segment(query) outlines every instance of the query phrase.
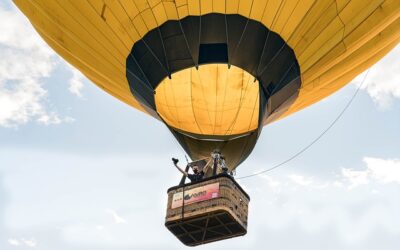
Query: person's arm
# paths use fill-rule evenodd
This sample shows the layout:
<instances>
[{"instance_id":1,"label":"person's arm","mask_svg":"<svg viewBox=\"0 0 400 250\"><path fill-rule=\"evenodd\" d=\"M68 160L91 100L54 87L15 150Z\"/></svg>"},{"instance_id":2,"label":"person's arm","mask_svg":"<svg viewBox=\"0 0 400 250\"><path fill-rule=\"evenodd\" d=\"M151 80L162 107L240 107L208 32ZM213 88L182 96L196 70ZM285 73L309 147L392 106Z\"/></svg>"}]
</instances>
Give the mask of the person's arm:
<instances>
[{"instance_id":1,"label":"person's arm","mask_svg":"<svg viewBox=\"0 0 400 250\"><path fill-rule=\"evenodd\" d=\"M177 163L179 162L175 160L173 160L174 164L174 165L183 175L188 176L188 173L184 171L179 167Z\"/></svg>"},{"instance_id":2,"label":"person's arm","mask_svg":"<svg viewBox=\"0 0 400 250\"><path fill-rule=\"evenodd\" d=\"M173 165L180 171L180 172L186 176L188 176L188 173L184 171L176 164Z\"/></svg>"}]
</instances>

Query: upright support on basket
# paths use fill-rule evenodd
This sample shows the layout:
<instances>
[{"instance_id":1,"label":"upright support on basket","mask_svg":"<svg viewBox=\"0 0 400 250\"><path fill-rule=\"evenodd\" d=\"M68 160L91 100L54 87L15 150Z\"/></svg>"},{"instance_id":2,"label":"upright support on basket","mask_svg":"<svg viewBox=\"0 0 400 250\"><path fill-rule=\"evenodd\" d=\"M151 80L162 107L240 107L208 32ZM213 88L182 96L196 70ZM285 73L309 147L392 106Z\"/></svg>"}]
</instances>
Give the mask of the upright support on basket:
<instances>
[{"instance_id":1,"label":"upright support on basket","mask_svg":"<svg viewBox=\"0 0 400 250\"><path fill-rule=\"evenodd\" d=\"M213 175L214 177L217 173L218 164L218 160L216 156L215 159L213 156Z\"/></svg>"},{"instance_id":2,"label":"upright support on basket","mask_svg":"<svg viewBox=\"0 0 400 250\"><path fill-rule=\"evenodd\" d=\"M184 173L179 184L179 186L181 186L185 184L186 179L186 175ZM187 164L185 170L186 173L188 173L189 169L190 165L189 167L189 164Z\"/></svg>"},{"instance_id":3,"label":"upright support on basket","mask_svg":"<svg viewBox=\"0 0 400 250\"><path fill-rule=\"evenodd\" d=\"M214 177L217 173L218 165L221 157L221 153L216 149L217 150L214 150L211 154L213 161L213 175Z\"/></svg>"}]
</instances>

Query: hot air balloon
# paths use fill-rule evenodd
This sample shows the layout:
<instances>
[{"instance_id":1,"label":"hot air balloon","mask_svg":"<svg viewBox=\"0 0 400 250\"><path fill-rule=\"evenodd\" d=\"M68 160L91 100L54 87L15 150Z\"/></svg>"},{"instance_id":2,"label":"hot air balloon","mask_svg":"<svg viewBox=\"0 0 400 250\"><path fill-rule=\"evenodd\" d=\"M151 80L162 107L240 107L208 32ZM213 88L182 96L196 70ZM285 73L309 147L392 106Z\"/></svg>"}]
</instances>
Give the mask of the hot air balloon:
<instances>
[{"instance_id":1,"label":"hot air balloon","mask_svg":"<svg viewBox=\"0 0 400 250\"><path fill-rule=\"evenodd\" d=\"M198 161L210 157L210 153L217 148L226 158L226 164L230 171L234 169L247 158L255 146L264 125L274 122L309 106L337 91L381 58L397 45L400 39L400 0L174 0L93 0L37 1L14 0L16 4L29 19L36 30L53 49L100 88L124 102L164 123L192 159ZM226 224L219 219L227 233L214 232L217 236L207 236L209 232L200 225L174 234L187 236L186 241L180 238L185 244L195 245L221 238L235 236ZM229 209L232 219L238 221L244 230L247 226L247 210L236 214ZM248 197L233 180L226 185L238 189L238 194L232 193L228 198L248 201Z\"/></svg>"}]
</instances>

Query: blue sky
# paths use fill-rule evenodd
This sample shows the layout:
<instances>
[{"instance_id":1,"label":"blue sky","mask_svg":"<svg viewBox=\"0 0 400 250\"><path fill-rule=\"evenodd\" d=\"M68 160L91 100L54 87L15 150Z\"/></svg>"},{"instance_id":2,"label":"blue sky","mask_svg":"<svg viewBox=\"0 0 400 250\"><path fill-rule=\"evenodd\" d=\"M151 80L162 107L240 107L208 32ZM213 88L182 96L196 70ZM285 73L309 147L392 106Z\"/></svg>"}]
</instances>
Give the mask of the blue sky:
<instances>
[{"instance_id":1,"label":"blue sky","mask_svg":"<svg viewBox=\"0 0 400 250\"><path fill-rule=\"evenodd\" d=\"M59 58L39 37L22 14L10 2L0 1L0 37L0 250L23 249L83 249L185 249L163 226L166 206L166 189L179 181L180 175L172 166L170 160L172 156L183 158L184 152L163 124L135 110L102 91ZM284 166L267 174L239 181L251 196L249 226L247 236L202 246L198 249L258 249L263 246L273 249L378 249L397 250L400 245L400 129L400 45L371 69L364 87L345 114L325 136L306 152ZM272 166L290 157L319 135L341 111L351 97L362 78L363 74L346 87L317 104L288 118L265 127L254 152L238 169L238 176L250 174Z\"/></svg>"}]
</instances>

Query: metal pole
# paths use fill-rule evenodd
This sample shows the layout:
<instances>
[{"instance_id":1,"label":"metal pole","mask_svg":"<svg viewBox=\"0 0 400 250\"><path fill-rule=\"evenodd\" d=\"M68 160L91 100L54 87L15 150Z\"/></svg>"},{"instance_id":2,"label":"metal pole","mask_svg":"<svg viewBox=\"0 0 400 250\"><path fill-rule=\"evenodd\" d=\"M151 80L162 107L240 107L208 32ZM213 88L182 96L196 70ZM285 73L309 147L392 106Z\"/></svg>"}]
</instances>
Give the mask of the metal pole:
<instances>
[{"instance_id":1,"label":"metal pole","mask_svg":"<svg viewBox=\"0 0 400 250\"><path fill-rule=\"evenodd\" d=\"M217 153L213 153L213 156L212 154L214 162L213 167L213 175L214 177L217 173L218 161L219 156L218 158L219 154Z\"/></svg>"}]
</instances>

